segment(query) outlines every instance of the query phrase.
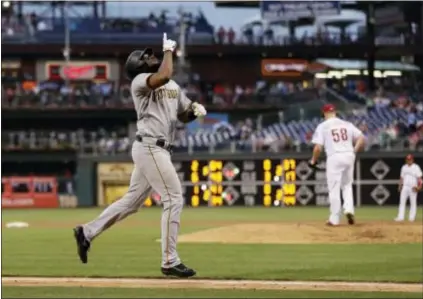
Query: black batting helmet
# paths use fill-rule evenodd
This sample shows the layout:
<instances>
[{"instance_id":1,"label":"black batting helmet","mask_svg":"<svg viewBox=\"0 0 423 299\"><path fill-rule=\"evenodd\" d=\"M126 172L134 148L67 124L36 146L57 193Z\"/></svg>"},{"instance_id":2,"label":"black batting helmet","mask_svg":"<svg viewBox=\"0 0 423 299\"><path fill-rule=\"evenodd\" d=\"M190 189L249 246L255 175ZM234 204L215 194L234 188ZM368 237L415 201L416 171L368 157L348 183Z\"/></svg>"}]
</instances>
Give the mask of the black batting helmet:
<instances>
[{"instance_id":1,"label":"black batting helmet","mask_svg":"<svg viewBox=\"0 0 423 299\"><path fill-rule=\"evenodd\" d=\"M140 50L136 50L131 53L128 57L124 68L127 76L130 80L134 79L137 75L141 73L145 73L149 72L149 68L145 60L154 54L152 48L147 48L142 51Z\"/></svg>"}]
</instances>

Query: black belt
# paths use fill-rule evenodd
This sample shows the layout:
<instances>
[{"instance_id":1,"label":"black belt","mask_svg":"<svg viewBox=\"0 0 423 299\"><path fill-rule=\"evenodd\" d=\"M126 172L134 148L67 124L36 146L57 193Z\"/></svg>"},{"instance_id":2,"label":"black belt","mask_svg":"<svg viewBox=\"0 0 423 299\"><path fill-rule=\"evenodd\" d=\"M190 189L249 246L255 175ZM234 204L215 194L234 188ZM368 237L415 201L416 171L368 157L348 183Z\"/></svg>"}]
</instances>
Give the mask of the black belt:
<instances>
[{"instance_id":1,"label":"black belt","mask_svg":"<svg viewBox=\"0 0 423 299\"><path fill-rule=\"evenodd\" d=\"M160 147L172 153L173 149L173 146L169 144L170 145L166 145L166 141L162 139L157 139L156 143L155 144ZM142 142L143 140L142 136L138 135L137 134L135 138L138 142Z\"/></svg>"}]
</instances>

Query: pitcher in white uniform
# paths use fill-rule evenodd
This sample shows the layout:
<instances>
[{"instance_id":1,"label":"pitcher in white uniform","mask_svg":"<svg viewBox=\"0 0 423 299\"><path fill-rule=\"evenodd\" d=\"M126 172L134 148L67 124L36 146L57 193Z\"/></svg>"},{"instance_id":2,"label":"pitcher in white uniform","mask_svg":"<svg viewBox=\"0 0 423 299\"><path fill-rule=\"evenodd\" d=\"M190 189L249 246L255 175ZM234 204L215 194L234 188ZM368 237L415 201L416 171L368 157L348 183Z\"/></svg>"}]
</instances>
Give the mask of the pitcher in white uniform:
<instances>
[{"instance_id":1,"label":"pitcher in white uniform","mask_svg":"<svg viewBox=\"0 0 423 299\"><path fill-rule=\"evenodd\" d=\"M151 48L133 51L129 56L125 65L125 70L131 81L131 93L137 117L137 135L132 147L132 157L134 164L128 191L123 197L109 206L95 219L83 225L77 226L74 230L79 258L84 263L88 262L88 251L93 240L113 225L134 213L140 208L153 189L160 195L163 208L161 223L161 249L162 255L161 272L165 275L181 277L189 277L197 274L194 270L185 266L181 261L176 250L182 208L184 203L181 184L171 160L172 146L175 136L177 122L181 121L185 123L195 120L198 116L206 116L206 109L200 104L189 100L175 81L171 80L173 69L173 52L176 47L176 42L167 38L166 34L163 34L163 61L161 62L156 58Z\"/></svg>"},{"instance_id":2,"label":"pitcher in white uniform","mask_svg":"<svg viewBox=\"0 0 423 299\"><path fill-rule=\"evenodd\" d=\"M355 224L354 211L353 189L352 189L355 159L356 153L362 149L364 144L364 136L360 130L350 122L341 119L336 116L335 107L331 104L327 104L322 109L325 120L317 126L312 139L314 145L313 154L310 162L311 166L316 164L321 153L323 146L326 154L326 175L329 193L330 213L329 219L326 225L335 226L339 225L342 212L341 199L341 190L344 202L343 209L350 225Z\"/></svg>"},{"instance_id":3,"label":"pitcher in white uniform","mask_svg":"<svg viewBox=\"0 0 423 299\"><path fill-rule=\"evenodd\" d=\"M419 165L415 164L413 155L410 154L406 156L406 164L403 165L401 169L399 189L400 193L400 201L399 205L398 214L394 221L404 221L405 217L406 204L408 199L410 200L410 205L409 216L408 220L411 222L415 221L416 216L417 212L417 197L418 193L422 188L422 171Z\"/></svg>"}]
</instances>

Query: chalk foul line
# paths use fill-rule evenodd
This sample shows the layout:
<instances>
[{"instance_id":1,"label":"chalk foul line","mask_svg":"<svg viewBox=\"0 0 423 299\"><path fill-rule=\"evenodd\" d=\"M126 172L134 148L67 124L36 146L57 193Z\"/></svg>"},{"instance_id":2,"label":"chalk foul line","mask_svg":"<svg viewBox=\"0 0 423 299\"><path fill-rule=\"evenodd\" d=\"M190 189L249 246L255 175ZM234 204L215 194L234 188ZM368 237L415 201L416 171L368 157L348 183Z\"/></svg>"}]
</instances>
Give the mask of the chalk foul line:
<instances>
[{"instance_id":1,"label":"chalk foul line","mask_svg":"<svg viewBox=\"0 0 423 299\"><path fill-rule=\"evenodd\" d=\"M114 278L95 278L53 277L2 277L2 286L35 286L40 287L45 286L68 287L100 287L123 288L142 288L209 289L242 289L246 290L250 289L263 290L303 290L326 291L339 291L388 292L410 292L423 293L423 283L389 283L367 282L339 282L307 281L270 281L248 280L213 280L191 279L144 279Z\"/></svg>"}]
</instances>

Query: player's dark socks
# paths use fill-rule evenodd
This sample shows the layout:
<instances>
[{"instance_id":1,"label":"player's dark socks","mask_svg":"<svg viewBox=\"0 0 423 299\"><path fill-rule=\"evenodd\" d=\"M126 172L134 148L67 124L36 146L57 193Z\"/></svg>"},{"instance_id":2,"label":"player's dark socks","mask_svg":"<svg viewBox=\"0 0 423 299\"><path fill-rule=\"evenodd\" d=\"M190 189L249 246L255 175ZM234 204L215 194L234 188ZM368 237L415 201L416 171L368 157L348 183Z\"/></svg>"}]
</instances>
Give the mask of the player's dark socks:
<instances>
[{"instance_id":1,"label":"player's dark socks","mask_svg":"<svg viewBox=\"0 0 423 299\"><path fill-rule=\"evenodd\" d=\"M77 245L77 251L80 259L82 263L87 263L88 259L87 254L89 250L90 246L90 243L86 238L83 231L83 227L82 226L78 226L73 229L74 233L74 235Z\"/></svg>"},{"instance_id":2,"label":"player's dark socks","mask_svg":"<svg viewBox=\"0 0 423 299\"><path fill-rule=\"evenodd\" d=\"M184 278L192 277L192 276L196 275L196 271L192 269L187 267L183 264L182 263L178 265L170 268L163 268L162 266L161 271L162 273L167 276L174 276Z\"/></svg>"},{"instance_id":3,"label":"player's dark socks","mask_svg":"<svg viewBox=\"0 0 423 299\"><path fill-rule=\"evenodd\" d=\"M347 220L349 225L354 225L355 223L355 219L353 214L349 213L346 214Z\"/></svg>"}]
</instances>

